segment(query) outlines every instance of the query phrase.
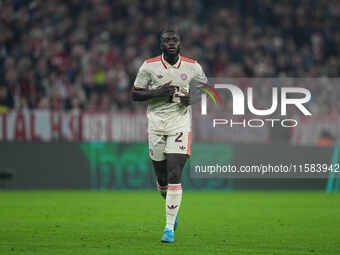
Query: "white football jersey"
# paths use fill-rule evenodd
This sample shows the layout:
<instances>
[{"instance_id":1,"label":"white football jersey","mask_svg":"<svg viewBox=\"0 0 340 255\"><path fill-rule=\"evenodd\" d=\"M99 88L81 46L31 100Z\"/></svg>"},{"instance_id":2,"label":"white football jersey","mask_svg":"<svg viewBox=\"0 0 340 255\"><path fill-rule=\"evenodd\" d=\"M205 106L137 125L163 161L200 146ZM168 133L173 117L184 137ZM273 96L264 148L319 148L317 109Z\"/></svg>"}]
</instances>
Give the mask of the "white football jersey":
<instances>
[{"instance_id":1,"label":"white football jersey","mask_svg":"<svg viewBox=\"0 0 340 255\"><path fill-rule=\"evenodd\" d=\"M176 64L172 65L165 61L163 56L164 55L145 60L138 72L134 85L135 89L156 89L171 81L170 86L175 86L176 90L172 100L170 102L163 98L154 98L150 100L149 99L147 112L148 122L148 132L169 135L179 132L190 132L191 128L191 106L185 106L179 102L179 96L188 95L190 90L189 85L194 80L198 83L206 83L207 79L200 65L194 60L186 57L180 56Z\"/></svg>"}]
</instances>

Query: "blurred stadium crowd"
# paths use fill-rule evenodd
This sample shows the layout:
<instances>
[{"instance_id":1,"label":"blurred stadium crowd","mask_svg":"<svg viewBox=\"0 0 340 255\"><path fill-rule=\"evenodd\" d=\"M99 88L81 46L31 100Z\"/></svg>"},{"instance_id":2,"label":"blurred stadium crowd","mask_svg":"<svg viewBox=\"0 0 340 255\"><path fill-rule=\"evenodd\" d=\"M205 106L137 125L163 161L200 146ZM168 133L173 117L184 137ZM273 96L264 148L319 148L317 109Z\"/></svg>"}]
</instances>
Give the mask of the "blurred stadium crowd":
<instances>
[{"instance_id":1,"label":"blurred stadium crowd","mask_svg":"<svg viewBox=\"0 0 340 255\"><path fill-rule=\"evenodd\" d=\"M241 1L149 0L142 1L132 0L66 0L62 1L42 0L13 0L0 2L0 113L12 109L85 109L91 111L124 110L135 111L136 109L129 97L129 92L139 66L145 59L159 54L158 34L161 26L172 20L177 24L183 36L182 41L183 55L198 59L209 77L321 77L338 77L340 72L339 46L340 42L340 2L335 0L263 0ZM326 102L330 101L328 95L334 95L333 84L319 90L317 96ZM336 96L334 105L331 101L320 113L340 112L340 107Z\"/></svg>"}]
</instances>

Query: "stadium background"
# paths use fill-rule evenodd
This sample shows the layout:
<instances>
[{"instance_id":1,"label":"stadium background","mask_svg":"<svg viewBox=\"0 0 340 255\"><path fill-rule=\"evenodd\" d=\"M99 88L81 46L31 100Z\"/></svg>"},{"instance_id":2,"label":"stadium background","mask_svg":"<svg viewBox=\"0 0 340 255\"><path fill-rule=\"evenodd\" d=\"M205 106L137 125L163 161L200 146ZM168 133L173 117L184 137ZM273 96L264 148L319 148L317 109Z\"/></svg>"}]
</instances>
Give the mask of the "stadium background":
<instances>
[{"instance_id":1,"label":"stadium background","mask_svg":"<svg viewBox=\"0 0 340 255\"><path fill-rule=\"evenodd\" d=\"M208 77L285 77L324 78L322 87L310 83L309 87L313 96L311 104L313 118L306 120L301 119L301 123L296 129L264 128L259 132L245 131L247 135L236 127L226 133L226 142L244 145L243 154L237 158L247 157L248 144L269 145L269 152L284 146L320 146L330 150L340 138L339 99L339 88L336 78L340 73L339 43L340 33L336 24L340 17L340 8L336 1L231 1L225 3L202 1L106 1L102 0L86 1L1 1L0 98L0 138L3 156L13 141L25 141L29 144L14 144L19 154L32 142L40 144L41 148L51 148L51 154L58 158L65 143L72 142L75 147L63 161L73 163L63 165L72 179L80 175L92 177L80 186L59 186L71 188L102 188L131 187L113 179L123 157L129 160L144 158L144 166L130 166L129 170L136 176L140 174L150 176L151 167L147 159L145 105L133 103L129 95L138 68L145 59L159 54L159 35L160 25L175 22L183 36L182 41L182 54L200 61ZM39 157L35 160L28 160L20 166L13 167L11 161L1 160L0 169L4 176L13 175L4 185L9 188L36 188L49 186L43 178L39 177L42 186L35 186L29 178L23 178L27 183L22 186L17 183L29 165L31 178L37 180L39 166L43 164L44 157ZM270 98L269 89L259 88L255 100L265 104ZM328 152L326 157L319 160L329 162L337 158L336 153ZM106 173L106 184L101 184L99 176ZM74 176L78 165L87 165ZM325 181L321 180L315 188L320 189ZM230 103L225 105L227 113L231 111ZM101 157L112 163L103 165ZM75 161L78 152L84 154ZM302 147L297 155L305 153ZM51 187L58 188L56 184L50 183ZM195 129L194 134L203 134ZM56 166L52 172L60 171ZM151 184L143 188L152 188Z\"/></svg>"},{"instance_id":2,"label":"stadium background","mask_svg":"<svg viewBox=\"0 0 340 255\"><path fill-rule=\"evenodd\" d=\"M255 157L259 160L312 158L331 163L339 163L340 117L340 86L335 82L340 73L340 3L335 0L262 0L242 1L92 0L47 1L41 0L0 1L0 220L0 254L107 254L111 248L116 248L114 254L152 254L158 250L166 254L173 254L173 250L149 244L156 241L163 221L155 223L155 219L161 219L160 200L155 191L155 181L149 159L147 155L145 105L133 103L129 95L138 68L145 59L159 54L159 28L171 20L177 24L182 35L182 54L198 60L209 77L286 77L323 78L322 88L311 84L313 119L303 120L297 129L266 129L243 136L238 131L227 137L231 157L240 161ZM340 181L336 176L326 179L191 179L187 170L183 175L184 190L209 192L186 192L184 212L181 216L187 227L178 235L182 241L175 252L190 254L244 254L339 254L339 195L323 192L340 190ZM111 192L46 191L46 190L116 190ZM260 101L268 96L266 89L259 89L256 100ZM236 192L239 190L274 190L271 192ZM202 204L202 198L209 206L198 209L194 205ZM203 220L201 216L209 214L216 216ZM196 231L192 238L189 226ZM277 193L278 189L290 192ZM26 190L9 192L5 190Z\"/></svg>"}]
</instances>

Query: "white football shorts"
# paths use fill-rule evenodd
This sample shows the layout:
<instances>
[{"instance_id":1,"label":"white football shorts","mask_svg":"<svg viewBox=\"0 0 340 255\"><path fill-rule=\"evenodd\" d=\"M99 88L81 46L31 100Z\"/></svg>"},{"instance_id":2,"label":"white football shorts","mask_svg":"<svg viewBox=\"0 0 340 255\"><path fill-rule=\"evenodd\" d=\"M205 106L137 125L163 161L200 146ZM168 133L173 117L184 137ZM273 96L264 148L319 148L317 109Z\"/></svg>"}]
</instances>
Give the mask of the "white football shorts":
<instances>
[{"instance_id":1,"label":"white football shorts","mask_svg":"<svg viewBox=\"0 0 340 255\"><path fill-rule=\"evenodd\" d=\"M150 158L155 161L162 161L166 159L166 154L172 153L181 154L185 154L190 156L191 146L191 133L187 131L185 132L179 132L173 135L164 135L152 133L148 133L149 153Z\"/></svg>"}]
</instances>

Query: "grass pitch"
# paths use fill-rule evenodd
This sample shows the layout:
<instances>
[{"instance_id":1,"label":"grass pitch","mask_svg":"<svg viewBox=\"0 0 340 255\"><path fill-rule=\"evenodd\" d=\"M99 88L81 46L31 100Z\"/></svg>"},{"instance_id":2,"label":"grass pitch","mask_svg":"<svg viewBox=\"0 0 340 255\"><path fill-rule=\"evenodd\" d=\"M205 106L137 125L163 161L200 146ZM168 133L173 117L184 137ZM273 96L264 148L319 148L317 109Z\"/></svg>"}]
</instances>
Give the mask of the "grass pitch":
<instances>
[{"instance_id":1,"label":"grass pitch","mask_svg":"<svg viewBox=\"0 0 340 255\"><path fill-rule=\"evenodd\" d=\"M36 191L34 192L0 192L0 254L36 254L41 255L66 254L77 255L96 254L134 254L237 254L286 255L313 254L331 255L340 254L340 194L331 194L311 192L235 192L231 193L213 192L184 192L180 214L179 227L175 235L176 243L163 245L160 241L165 221L165 205L158 192L56 192Z\"/></svg>"}]
</instances>

